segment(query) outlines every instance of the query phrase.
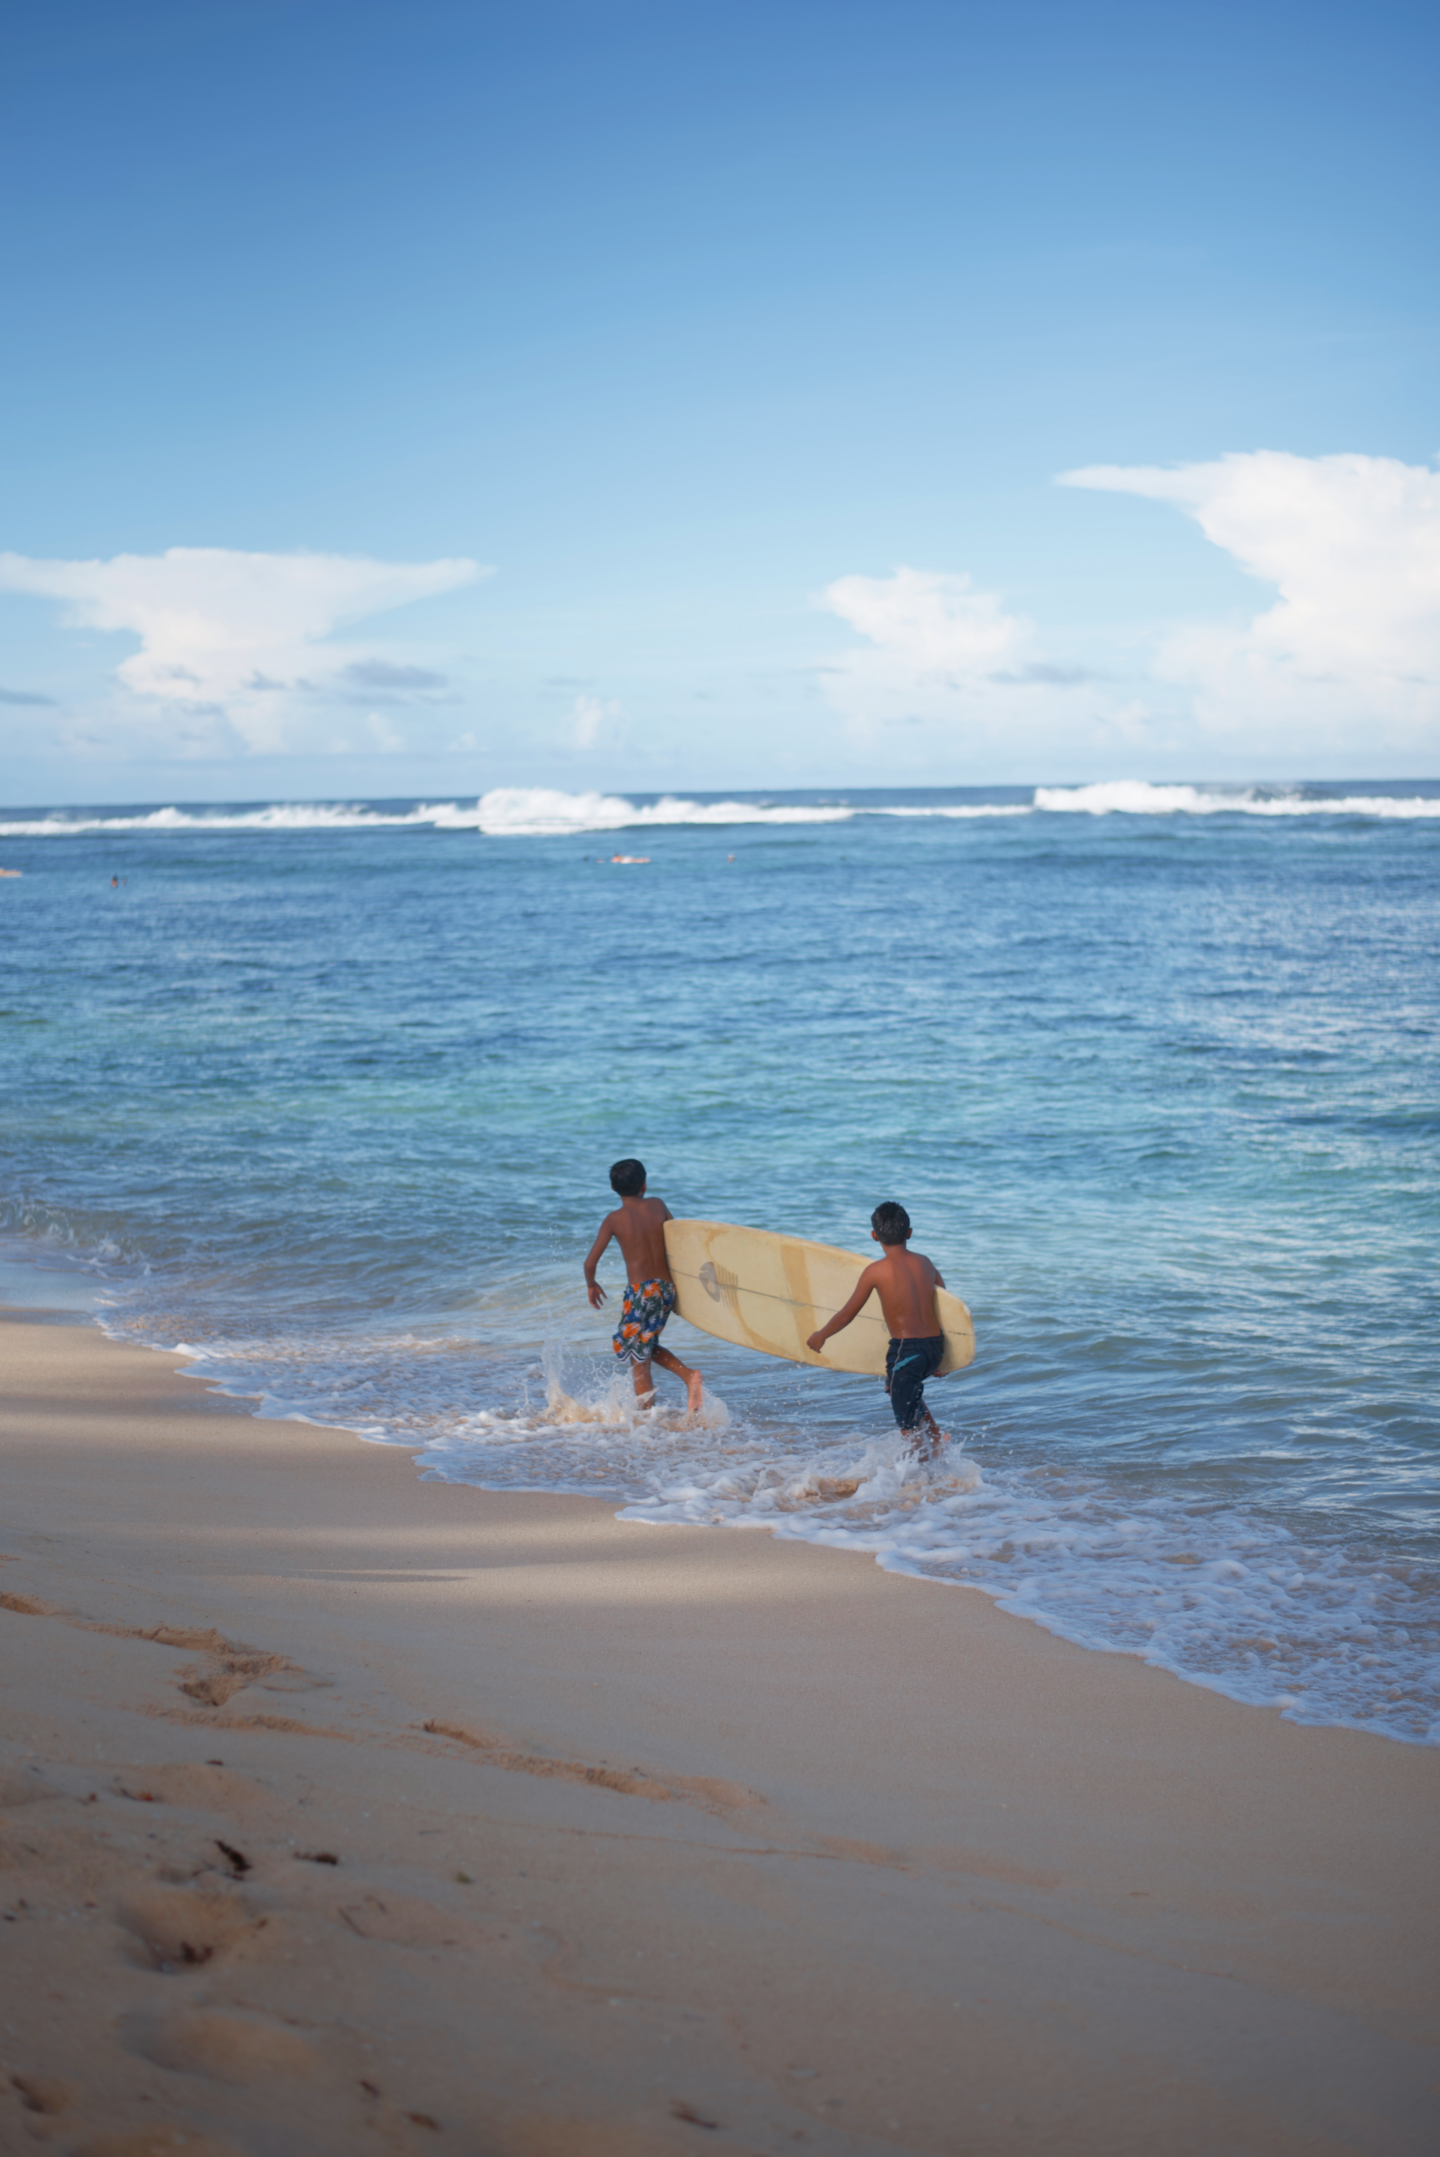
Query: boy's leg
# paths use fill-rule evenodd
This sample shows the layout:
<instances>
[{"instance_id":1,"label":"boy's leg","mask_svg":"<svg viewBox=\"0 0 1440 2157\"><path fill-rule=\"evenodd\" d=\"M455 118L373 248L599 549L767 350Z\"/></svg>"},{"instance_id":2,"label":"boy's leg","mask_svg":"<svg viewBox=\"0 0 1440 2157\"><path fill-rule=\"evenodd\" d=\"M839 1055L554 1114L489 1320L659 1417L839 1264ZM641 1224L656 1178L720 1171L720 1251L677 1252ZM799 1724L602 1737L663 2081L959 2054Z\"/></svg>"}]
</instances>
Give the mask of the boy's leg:
<instances>
[{"instance_id":1,"label":"boy's leg","mask_svg":"<svg viewBox=\"0 0 1440 2157\"><path fill-rule=\"evenodd\" d=\"M948 1439L947 1434L940 1429L924 1399L922 1380L916 1407L915 1427L909 1435L912 1448L920 1459L936 1460ZM931 1345L927 1368L924 1375L926 1379L934 1375L943 1359L944 1348L943 1339L936 1339Z\"/></svg>"},{"instance_id":2,"label":"boy's leg","mask_svg":"<svg viewBox=\"0 0 1440 2157\"><path fill-rule=\"evenodd\" d=\"M654 1395L654 1385L649 1360L631 1359L632 1379L635 1394L639 1403L648 1405Z\"/></svg>"},{"instance_id":3,"label":"boy's leg","mask_svg":"<svg viewBox=\"0 0 1440 2157\"><path fill-rule=\"evenodd\" d=\"M901 1433L908 1450L921 1460L936 1460L947 1441L947 1434L941 1431L929 1409L922 1404L917 1422Z\"/></svg>"},{"instance_id":4,"label":"boy's leg","mask_svg":"<svg viewBox=\"0 0 1440 2157\"><path fill-rule=\"evenodd\" d=\"M658 1345L653 1352L653 1358L685 1383L687 1391L687 1402L690 1412L697 1412L702 1405L703 1393L703 1376L696 1370L686 1365L668 1349Z\"/></svg>"},{"instance_id":5,"label":"boy's leg","mask_svg":"<svg viewBox=\"0 0 1440 2157\"><path fill-rule=\"evenodd\" d=\"M944 1344L925 1341L892 1340L887 1356L886 1385L903 1444L919 1459L935 1459L947 1440L924 1401L924 1381L939 1366Z\"/></svg>"},{"instance_id":6,"label":"boy's leg","mask_svg":"<svg viewBox=\"0 0 1440 2157\"><path fill-rule=\"evenodd\" d=\"M693 1414L701 1408L703 1395L703 1379L700 1373L688 1366L672 1352L660 1345L659 1335L675 1307L676 1292L672 1283L667 1282L657 1290L658 1307L653 1321L654 1331L652 1353L653 1359L682 1380L686 1387L688 1409Z\"/></svg>"}]
</instances>

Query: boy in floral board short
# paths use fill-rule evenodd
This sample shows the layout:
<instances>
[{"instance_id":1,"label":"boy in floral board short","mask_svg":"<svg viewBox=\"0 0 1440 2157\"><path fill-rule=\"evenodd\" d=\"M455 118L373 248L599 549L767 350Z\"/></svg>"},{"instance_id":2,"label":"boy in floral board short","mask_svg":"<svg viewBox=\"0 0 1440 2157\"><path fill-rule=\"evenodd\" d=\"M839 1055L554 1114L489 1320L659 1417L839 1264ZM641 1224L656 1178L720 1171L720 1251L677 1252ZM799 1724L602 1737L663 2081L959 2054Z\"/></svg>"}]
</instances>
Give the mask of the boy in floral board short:
<instances>
[{"instance_id":1,"label":"boy in floral board short","mask_svg":"<svg viewBox=\"0 0 1440 2157\"><path fill-rule=\"evenodd\" d=\"M583 1266L589 1301L598 1310L605 1301L605 1292L596 1279L597 1263L612 1238L618 1243L628 1271L620 1325L612 1338L615 1355L630 1362L637 1401L648 1408L655 1400L651 1363L657 1362L685 1382L689 1411L699 1411L703 1392L703 1377L659 1343L659 1336L675 1305L676 1293L664 1247L663 1224L673 1217L664 1202L646 1196L646 1170L637 1159L615 1162L610 1171L611 1186L622 1204L605 1217Z\"/></svg>"}]
</instances>

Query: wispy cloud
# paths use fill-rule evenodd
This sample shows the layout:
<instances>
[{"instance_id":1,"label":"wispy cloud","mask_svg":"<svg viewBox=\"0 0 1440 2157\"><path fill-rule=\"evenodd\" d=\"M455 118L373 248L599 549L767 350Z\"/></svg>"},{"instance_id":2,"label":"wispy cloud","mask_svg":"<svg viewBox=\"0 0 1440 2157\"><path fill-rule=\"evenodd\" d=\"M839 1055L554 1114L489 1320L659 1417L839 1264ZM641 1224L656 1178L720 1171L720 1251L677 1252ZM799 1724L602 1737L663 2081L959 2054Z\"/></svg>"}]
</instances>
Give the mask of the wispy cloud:
<instances>
[{"instance_id":1,"label":"wispy cloud","mask_svg":"<svg viewBox=\"0 0 1440 2157\"><path fill-rule=\"evenodd\" d=\"M353 662L339 670L336 679L345 684L374 695L402 698L415 695L431 698L449 688L448 677L442 673L415 665L399 664L376 657Z\"/></svg>"},{"instance_id":2,"label":"wispy cloud","mask_svg":"<svg viewBox=\"0 0 1440 2157\"><path fill-rule=\"evenodd\" d=\"M12 690L0 687L0 704L19 707L54 707L56 700L46 695L34 692Z\"/></svg>"},{"instance_id":3,"label":"wispy cloud","mask_svg":"<svg viewBox=\"0 0 1440 2157\"><path fill-rule=\"evenodd\" d=\"M213 753L217 750L283 751L298 746L347 747L348 740L326 737L318 675L326 670L325 638L342 625L457 589L489 572L468 559L405 564L329 555L248 553L222 549L175 548L156 556L125 555L102 561L40 560L0 553L0 588L61 601L72 623L86 628L132 633L141 646L116 669L124 699L144 711L179 753ZM393 674L426 674L429 670L397 668L386 682L357 683L371 691L399 688ZM387 666L361 658L350 666Z\"/></svg>"},{"instance_id":4,"label":"wispy cloud","mask_svg":"<svg viewBox=\"0 0 1440 2157\"><path fill-rule=\"evenodd\" d=\"M1201 624L1170 632L1157 643L1156 673L1193 691L1195 715L1208 735L1272 743L1277 751L1353 743L1360 756L1366 744L1418 745L1440 728L1440 472L1386 458L1353 454L1310 457L1260 450L1176 468L1097 466L1062 474L1064 485L1130 494L1179 506L1250 575L1278 588L1280 599L1245 625Z\"/></svg>"}]
</instances>

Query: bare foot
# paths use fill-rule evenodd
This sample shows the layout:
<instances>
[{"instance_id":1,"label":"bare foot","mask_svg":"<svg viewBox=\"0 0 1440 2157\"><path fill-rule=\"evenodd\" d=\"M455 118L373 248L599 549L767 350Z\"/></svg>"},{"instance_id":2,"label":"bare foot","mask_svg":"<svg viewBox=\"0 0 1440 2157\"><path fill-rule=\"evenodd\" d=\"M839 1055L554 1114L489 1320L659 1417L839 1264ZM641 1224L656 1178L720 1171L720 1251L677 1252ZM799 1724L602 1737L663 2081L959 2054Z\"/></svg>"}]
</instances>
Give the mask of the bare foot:
<instances>
[{"instance_id":1,"label":"bare foot","mask_svg":"<svg viewBox=\"0 0 1440 2157\"><path fill-rule=\"evenodd\" d=\"M703 1392L703 1376L698 1370L691 1370L686 1379L688 1409L691 1414L698 1414L702 1406Z\"/></svg>"}]
</instances>

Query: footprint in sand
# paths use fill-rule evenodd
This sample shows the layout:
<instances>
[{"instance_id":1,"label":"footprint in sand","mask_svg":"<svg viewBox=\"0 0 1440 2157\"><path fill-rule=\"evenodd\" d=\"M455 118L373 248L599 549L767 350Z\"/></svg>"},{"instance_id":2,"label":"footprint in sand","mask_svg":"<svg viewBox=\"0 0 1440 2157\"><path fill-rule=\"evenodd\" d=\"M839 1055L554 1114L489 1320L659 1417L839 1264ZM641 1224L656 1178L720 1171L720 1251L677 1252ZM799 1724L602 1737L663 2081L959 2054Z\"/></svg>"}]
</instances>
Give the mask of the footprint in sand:
<instances>
[{"instance_id":1,"label":"footprint in sand","mask_svg":"<svg viewBox=\"0 0 1440 2157\"><path fill-rule=\"evenodd\" d=\"M9 2081L26 2111L38 2115L59 2115L67 2109L72 2095L70 2085L53 2078L17 2073L10 2074Z\"/></svg>"},{"instance_id":2,"label":"footprint in sand","mask_svg":"<svg viewBox=\"0 0 1440 2157\"><path fill-rule=\"evenodd\" d=\"M146 1801L199 1810L231 1810L245 1803L267 1802L267 1793L254 1781L213 1761L154 1764L117 1770L112 1782L121 1795L140 1796Z\"/></svg>"},{"instance_id":3,"label":"footprint in sand","mask_svg":"<svg viewBox=\"0 0 1440 2157\"><path fill-rule=\"evenodd\" d=\"M255 1929L257 1921L241 1896L221 1891L158 1888L128 1898L117 1910L117 1918L136 1941L135 1958L153 1969L172 1972L210 1962Z\"/></svg>"},{"instance_id":4,"label":"footprint in sand","mask_svg":"<svg viewBox=\"0 0 1440 2157\"><path fill-rule=\"evenodd\" d=\"M468 1925L443 1908L415 1898L367 1894L347 1904L337 1905L336 1916L351 1932L364 1939L411 1948L453 1948L471 1945L480 1937L473 1925Z\"/></svg>"},{"instance_id":5,"label":"footprint in sand","mask_svg":"<svg viewBox=\"0 0 1440 2157\"><path fill-rule=\"evenodd\" d=\"M234 1642L214 1628L175 1627L164 1625L142 1628L88 1618L24 1596L0 1592L0 1609L27 1616L45 1616L85 1631L199 1653L205 1658L205 1666L185 1665L177 1673L180 1691L206 1708L223 1708L238 1692L257 1687L268 1691L306 1692L327 1688L334 1681L307 1671L282 1654Z\"/></svg>"},{"instance_id":6,"label":"footprint in sand","mask_svg":"<svg viewBox=\"0 0 1440 2157\"><path fill-rule=\"evenodd\" d=\"M123 2037L127 2050L161 2067L237 2086L307 2076L321 2064L309 2043L278 2024L247 2012L195 2009L162 2016L138 2014L125 2019Z\"/></svg>"}]
</instances>

